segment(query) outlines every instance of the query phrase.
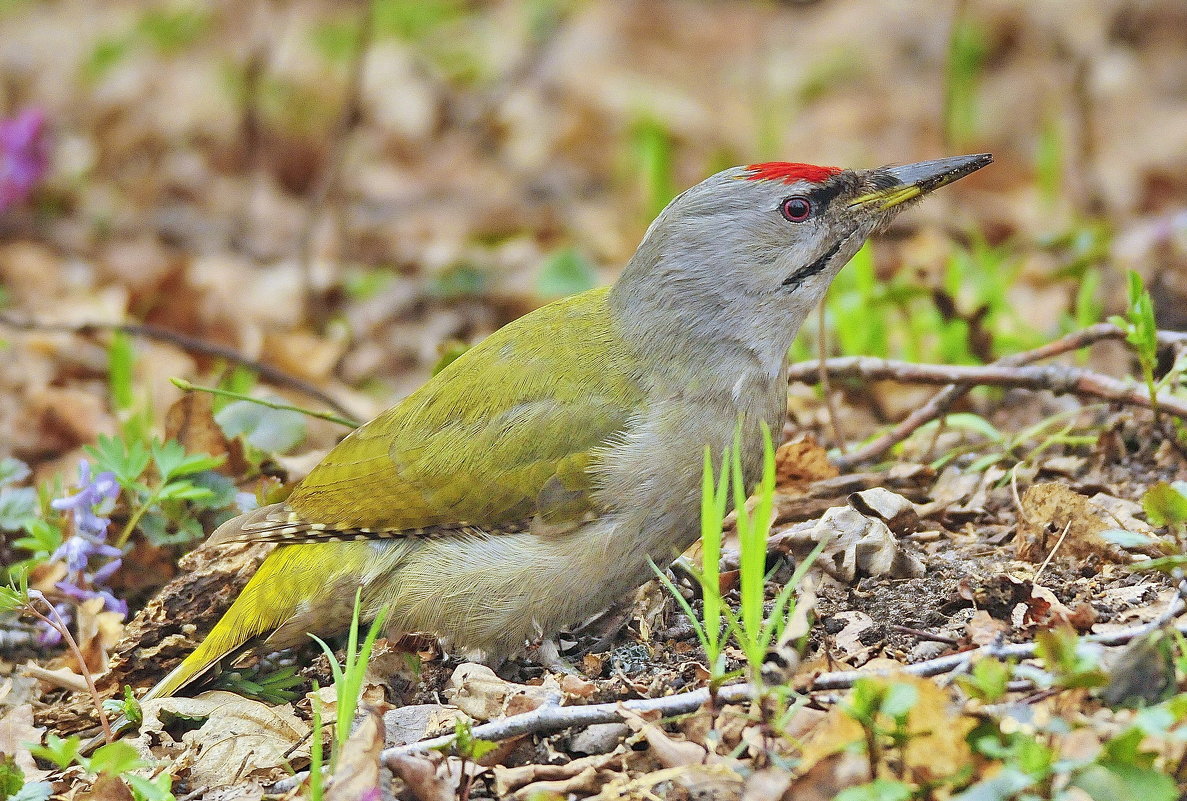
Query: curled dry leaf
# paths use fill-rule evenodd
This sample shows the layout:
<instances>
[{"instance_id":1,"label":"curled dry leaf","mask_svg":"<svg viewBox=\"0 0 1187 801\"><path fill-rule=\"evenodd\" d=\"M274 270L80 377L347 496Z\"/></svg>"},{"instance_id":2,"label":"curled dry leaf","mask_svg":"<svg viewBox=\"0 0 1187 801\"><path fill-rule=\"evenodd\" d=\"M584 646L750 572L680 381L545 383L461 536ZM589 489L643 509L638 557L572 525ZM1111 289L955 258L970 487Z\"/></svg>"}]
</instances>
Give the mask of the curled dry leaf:
<instances>
[{"instance_id":1,"label":"curled dry leaf","mask_svg":"<svg viewBox=\"0 0 1187 801\"><path fill-rule=\"evenodd\" d=\"M840 612L833 616L833 620L842 620L846 624L833 638L834 645L851 661L865 662L868 658L871 647L862 642L861 637L874 628L874 620L866 613L854 610Z\"/></svg>"},{"instance_id":2,"label":"curled dry leaf","mask_svg":"<svg viewBox=\"0 0 1187 801\"><path fill-rule=\"evenodd\" d=\"M1068 626L1082 633L1089 631L1096 622L1097 616L1092 606L1084 602L1080 602L1072 609L1059 600L1051 590L1043 586L1033 585L1030 598L1015 608L1015 627L1020 628L1036 628L1045 629Z\"/></svg>"},{"instance_id":3,"label":"curled dry leaf","mask_svg":"<svg viewBox=\"0 0 1187 801\"><path fill-rule=\"evenodd\" d=\"M882 520L896 536L902 536L919 531L920 519L913 503L906 498L883 487L875 487L870 489L851 494L848 499L849 505L864 515Z\"/></svg>"},{"instance_id":4,"label":"curled dry leaf","mask_svg":"<svg viewBox=\"0 0 1187 801\"><path fill-rule=\"evenodd\" d=\"M801 491L815 481L837 477L840 471L827 459L827 452L809 433L799 438L782 444L777 450L775 456L777 489L782 492Z\"/></svg>"},{"instance_id":5,"label":"curled dry leaf","mask_svg":"<svg viewBox=\"0 0 1187 801\"><path fill-rule=\"evenodd\" d=\"M626 725L646 739L656 759L663 765L670 768L704 764L707 759L714 760L703 746L686 740L676 740L654 723L647 721L643 716L619 706Z\"/></svg>"},{"instance_id":6,"label":"curled dry leaf","mask_svg":"<svg viewBox=\"0 0 1187 801\"><path fill-rule=\"evenodd\" d=\"M385 763L406 786L409 794L417 801L454 801L456 786L449 775L442 775L438 770L438 764L441 760L440 756L400 754L387 759Z\"/></svg>"},{"instance_id":7,"label":"curled dry leaf","mask_svg":"<svg viewBox=\"0 0 1187 801\"><path fill-rule=\"evenodd\" d=\"M1101 532L1118 526L1114 515L1087 497L1058 482L1044 482L1030 486L1021 498L1022 514L1014 544L1018 559L1034 562L1042 562L1058 544L1057 558L1078 559L1093 557L1115 562L1127 563L1131 560L1122 550L1109 543L1101 536Z\"/></svg>"},{"instance_id":8,"label":"curled dry leaf","mask_svg":"<svg viewBox=\"0 0 1187 801\"><path fill-rule=\"evenodd\" d=\"M485 721L529 711L551 700L559 700L561 695L559 686L554 678L548 677L542 686L531 686L512 683L500 678L487 666L471 663L459 665L451 676L445 692L446 698L474 720Z\"/></svg>"},{"instance_id":9,"label":"curled dry leaf","mask_svg":"<svg viewBox=\"0 0 1187 801\"><path fill-rule=\"evenodd\" d=\"M922 576L925 572L924 564L904 549L886 524L882 520L864 515L855 508L847 506L829 509L814 526L800 525L788 530L778 537L797 556L802 558L821 541L828 541L819 561L823 569L837 579L849 583L862 576L905 578Z\"/></svg>"},{"instance_id":10,"label":"curled dry leaf","mask_svg":"<svg viewBox=\"0 0 1187 801\"><path fill-rule=\"evenodd\" d=\"M495 766L493 770L496 795L501 798L515 793L515 797L532 798L540 794L555 793L561 795L572 793L589 794L596 793L607 780L616 775L612 772L622 768L623 756L619 754L603 754L572 760L560 765L534 764L513 767Z\"/></svg>"},{"instance_id":11,"label":"curled dry leaf","mask_svg":"<svg viewBox=\"0 0 1187 801\"><path fill-rule=\"evenodd\" d=\"M973 613L965 628L965 637L976 646L986 646L998 641L1011 630L1009 624L1001 620L994 618L985 609L979 609Z\"/></svg>"},{"instance_id":12,"label":"curled dry leaf","mask_svg":"<svg viewBox=\"0 0 1187 801\"><path fill-rule=\"evenodd\" d=\"M310 730L307 723L295 715L291 704L272 707L225 691L210 691L193 698L162 698L144 702L142 706L144 717L139 736L130 742L146 757L153 757L150 746L160 743L176 743L166 730L164 720L180 718L205 721L198 729L186 731L181 738L192 785L200 787L216 787L233 784L246 778L274 780L288 774L290 762L308 759Z\"/></svg>"}]
</instances>

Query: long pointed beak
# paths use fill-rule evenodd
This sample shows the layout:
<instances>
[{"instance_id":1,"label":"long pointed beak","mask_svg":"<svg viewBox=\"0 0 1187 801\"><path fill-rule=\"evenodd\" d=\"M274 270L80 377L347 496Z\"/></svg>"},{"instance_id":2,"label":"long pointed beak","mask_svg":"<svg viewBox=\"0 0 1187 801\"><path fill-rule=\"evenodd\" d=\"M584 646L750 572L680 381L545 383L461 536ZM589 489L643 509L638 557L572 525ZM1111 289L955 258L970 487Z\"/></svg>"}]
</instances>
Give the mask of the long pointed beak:
<instances>
[{"instance_id":1,"label":"long pointed beak","mask_svg":"<svg viewBox=\"0 0 1187 801\"><path fill-rule=\"evenodd\" d=\"M951 157L876 170L873 177L877 190L860 196L850 201L850 207L863 207L873 211L885 211L926 194L974 172L992 162L992 155L987 153Z\"/></svg>"}]
</instances>

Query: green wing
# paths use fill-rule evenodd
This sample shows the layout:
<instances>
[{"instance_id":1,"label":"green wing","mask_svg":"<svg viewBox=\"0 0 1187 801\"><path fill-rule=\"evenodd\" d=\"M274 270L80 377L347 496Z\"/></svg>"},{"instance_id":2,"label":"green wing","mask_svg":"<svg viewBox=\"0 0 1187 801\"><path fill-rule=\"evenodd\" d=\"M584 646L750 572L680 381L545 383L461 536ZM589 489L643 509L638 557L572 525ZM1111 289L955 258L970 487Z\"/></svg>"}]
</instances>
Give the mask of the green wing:
<instances>
[{"instance_id":1,"label":"green wing","mask_svg":"<svg viewBox=\"0 0 1187 801\"><path fill-rule=\"evenodd\" d=\"M286 505L300 518L331 530L368 529L387 532L463 523L485 526L523 522L537 515L550 524L576 520L592 509L590 468L599 449L624 430L642 402L632 356L624 348L607 308L608 289L598 289L545 306L496 332L463 355L408 398L347 437L297 487Z\"/></svg>"}]
</instances>

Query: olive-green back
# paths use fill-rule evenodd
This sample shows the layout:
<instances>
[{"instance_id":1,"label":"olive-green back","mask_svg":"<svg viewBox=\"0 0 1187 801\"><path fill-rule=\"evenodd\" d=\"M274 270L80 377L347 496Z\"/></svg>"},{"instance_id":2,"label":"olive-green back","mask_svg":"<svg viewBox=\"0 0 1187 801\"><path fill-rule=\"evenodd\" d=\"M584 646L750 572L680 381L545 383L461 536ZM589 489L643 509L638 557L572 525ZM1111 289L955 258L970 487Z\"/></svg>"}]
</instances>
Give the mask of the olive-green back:
<instances>
[{"instance_id":1,"label":"olive-green back","mask_svg":"<svg viewBox=\"0 0 1187 801\"><path fill-rule=\"evenodd\" d=\"M462 523L486 527L523 522L538 514L549 524L576 520L592 509L590 465L597 451L625 428L642 399L634 368L637 361L624 347L607 304L608 289L600 288L552 303L500 329L469 350L413 394L347 437L297 486L287 505L303 519L334 529L405 530Z\"/></svg>"}]
</instances>

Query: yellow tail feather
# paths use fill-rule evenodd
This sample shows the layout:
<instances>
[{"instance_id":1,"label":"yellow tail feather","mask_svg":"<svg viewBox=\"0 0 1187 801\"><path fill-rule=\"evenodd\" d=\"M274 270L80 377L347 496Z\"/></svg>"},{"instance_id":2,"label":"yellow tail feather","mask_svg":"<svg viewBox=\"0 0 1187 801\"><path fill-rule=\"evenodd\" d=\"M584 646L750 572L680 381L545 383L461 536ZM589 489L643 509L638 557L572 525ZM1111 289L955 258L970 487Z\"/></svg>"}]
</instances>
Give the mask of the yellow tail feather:
<instances>
[{"instance_id":1,"label":"yellow tail feather","mask_svg":"<svg viewBox=\"0 0 1187 801\"><path fill-rule=\"evenodd\" d=\"M353 607L354 592L340 584L357 582L360 571L360 543L324 543L280 546L268 556L232 605L197 648L139 700L144 701L173 695L203 675L227 656L267 634L269 647L280 650L299 644L307 639L307 632L322 635L332 634L348 625ZM112 725L113 734L121 734L129 728L129 721L121 716ZM102 743L101 736L87 743L87 751ZM331 601L347 596L351 602L344 605Z\"/></svg>"}]
</instances>

